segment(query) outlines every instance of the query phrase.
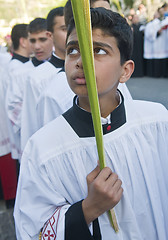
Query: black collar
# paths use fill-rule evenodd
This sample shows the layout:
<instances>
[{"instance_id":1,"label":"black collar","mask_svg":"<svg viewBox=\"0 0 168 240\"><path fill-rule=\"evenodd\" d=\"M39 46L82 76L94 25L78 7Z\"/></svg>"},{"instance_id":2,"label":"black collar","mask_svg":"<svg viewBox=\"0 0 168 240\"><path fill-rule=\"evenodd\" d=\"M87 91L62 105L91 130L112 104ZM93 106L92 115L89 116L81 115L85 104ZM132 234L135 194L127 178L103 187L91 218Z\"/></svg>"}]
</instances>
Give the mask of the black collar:
<instances>
[{"instance_id":1,"label":"black collar","mask_svg":"<svg viewBox=\"0 0 168 240\"><path fill-rule=\"evenodd\" d=\"M65 72L65 68L64 67L62 68L58 71L58 73L63 72Z\"/></svg>"},{"instance_id":2,"label":"black collar","mask_svg":"<svg viewBox=\"0 0 168 240\"><path fill-rule=\"evenodd\" d=\"M76 100L77 96L75 96L73 102L73 107L63 114L63 116L73 129L79 137L93 137L95 136L93 126L91 113L81 109L80 107L76 105ZM115 130L120 127L124 124L126 123L126 116L125 112L124 99L121 93L122 92L120 92L122 100L121 104L111 113L111 124L106 124L102 125L103 127L103 135L104 135Z\"/></svg>"},{"instance_id":3,"label":"black collar","mask_svg":"<svg viewBox=\"0 0 168 240\"><path fill-rule=\"evenodd\" d=\"M29 58L27 57L25 57L21 55L14 53L13 54L12 60L15 59L16 59L22 62L23 63L25 63L29 61Z\"/></svg>"},{"instance_id":4,"label":"black collar","mask_svg":"<svg viewBox=\"0 0 168 240\"><path fill-rule=\"evenodd\" d=\"M64 68L64 65L65 61L61 59L58 58L52 54L51 59L48 61L51 63L57 68Z\"/></svg>"},{"instance_id":5,"label":"black collar","mask_svg":"<svg viewBox=\"0 0 168 240\"><path fill-rule=\"evenodd\" d=\"M38 60L36 57L33 57L32 60L33 65L36 67L43 63L45 62L43 61Z\"/></svg>"}]
</instances>

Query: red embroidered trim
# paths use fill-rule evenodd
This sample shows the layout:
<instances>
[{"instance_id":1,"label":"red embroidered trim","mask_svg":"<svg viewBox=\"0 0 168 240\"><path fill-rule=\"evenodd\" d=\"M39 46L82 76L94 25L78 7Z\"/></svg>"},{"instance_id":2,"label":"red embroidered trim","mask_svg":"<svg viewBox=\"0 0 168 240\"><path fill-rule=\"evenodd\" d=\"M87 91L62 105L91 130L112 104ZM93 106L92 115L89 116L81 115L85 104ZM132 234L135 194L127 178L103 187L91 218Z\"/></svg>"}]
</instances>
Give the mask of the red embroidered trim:
<instances>
[{"instance_id":1,"label":"red embroidered trim","mask_svg":"<svg viewBox=\"0 0 168 240\"><path fill-rule=\"evenodd\" d=\"M57 232L58 223L60 215L60 212L62 207L58 207L52 216L47 222L45 226L42 231L41 239L44 240L56 240ZM55 219L55 215L57 212L57 216Z\"/></svg>"}]
</instances>

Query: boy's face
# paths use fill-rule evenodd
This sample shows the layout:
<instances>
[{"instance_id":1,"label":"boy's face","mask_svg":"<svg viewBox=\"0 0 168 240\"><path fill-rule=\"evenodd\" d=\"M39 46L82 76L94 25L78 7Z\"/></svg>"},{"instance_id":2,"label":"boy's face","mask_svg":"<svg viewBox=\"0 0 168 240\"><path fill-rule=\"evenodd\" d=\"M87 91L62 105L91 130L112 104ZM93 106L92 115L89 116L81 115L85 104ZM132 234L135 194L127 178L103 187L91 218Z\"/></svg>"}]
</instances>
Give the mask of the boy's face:
<instances>
[{"instance_id":1,"label":"boy's face","mask_svg":"<svg viewBox=\"0 0 168 240\"><path fill-rule=\"evenodd\" d=\"M53 41L51 35L51 33L47 31L40 31L42 32L33 33L29 33L29 39L31 46L33 52L36 58L40 61L46 60L50 58L51 56L52 51L53 47Z\"/></svg>"},{"instance_id":2,"label":"boy's face","mask_svg":"<svg viewBox=\"0 0 168 240\"><path fill-rule=\"evenodd\" d=\"M115 93L123 70L123 66L121 66L120 61L120 53L118 48L117 43L114 37L104 34L102 30L98 29L93 29L93 45L94 53L95 71L97 86L99 97L104 97L109 96L113 93ZM86 83L84 75L82 63L79 49L77 36L75 28L70 35L67 41L66 53L65 64L65 69L68 81L71 88L74 92L76 94L80 97L84 97L88 95L87 92Z\"/></svg>"},{"instance_id":3,"label":"boy's face","mask_svg":"<svg viewBox=\"0 0 168 240\"><path fill-rule=\"evenodd\" d=\"M58 50L58 54L60 52L63 52L65 55L65 46L67 30L65 24L64 16L56 16L54 21L55 23L53 29L53 38L54 46L56 50L56 53Z\"/></svg>"}]
</instances>

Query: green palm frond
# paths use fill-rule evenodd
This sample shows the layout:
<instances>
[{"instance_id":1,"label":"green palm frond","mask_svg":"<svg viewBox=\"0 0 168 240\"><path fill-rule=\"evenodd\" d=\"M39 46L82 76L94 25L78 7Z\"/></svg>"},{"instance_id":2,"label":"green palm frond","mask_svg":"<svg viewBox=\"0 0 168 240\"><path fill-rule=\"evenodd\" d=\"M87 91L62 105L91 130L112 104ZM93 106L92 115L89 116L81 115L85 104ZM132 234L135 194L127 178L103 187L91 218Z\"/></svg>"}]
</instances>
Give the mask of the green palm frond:
<instances>
[{"instance_id":1,"label":"green palm frond","mask_svg":"<svg viewBox=\"0 0 168 240\"><path fill-rule=\"evenodd\" d=\"M100 115L100 111L98 97L96 82L95 78L94 59L93 54L92 33L90 13L90 5L89 0L71 0L74 18L77 32L80 51L82 59L83 67L87 86L89 99L91 110L92 116L95 135L97 146L98 155L99 157L100 167L102 170L105 166L105 159L103 139L102 127ZM112 209L109 213L110 223L111 221L112 226L117 233L118 231L118 227L114 211L114 209Z\"/></svg>"}]
</instances>

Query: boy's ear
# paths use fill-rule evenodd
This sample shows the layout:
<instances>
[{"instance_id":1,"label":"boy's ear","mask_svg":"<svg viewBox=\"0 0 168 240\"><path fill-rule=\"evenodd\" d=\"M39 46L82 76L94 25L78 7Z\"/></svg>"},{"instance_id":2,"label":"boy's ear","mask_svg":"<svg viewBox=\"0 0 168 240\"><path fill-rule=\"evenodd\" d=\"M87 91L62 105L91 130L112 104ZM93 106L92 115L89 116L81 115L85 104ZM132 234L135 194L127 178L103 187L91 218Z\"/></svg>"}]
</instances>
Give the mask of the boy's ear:
<instances>
[{"instance_id":1,"label":"boy's ear","mask_svg":"<svg viewBox=\"0 0 168 240\"><path fill-rule=\"evenodd\" d=\"M50 31L46 31L47 38L48 37L53 39L53 35Z\"/></svg>"},{"instance_id":2,"label":"boy's ear","mask_svg":"<svg viewBox=\"0 0 168 240\"><path fill-rule=\"evenodd\" d=\"M132 74L134 70L134 62L131 60L127 60L129 61L126 61L122 67L123 68L121 76L119 80L120 83L124 83L128 81Z\"/></svg>"},{"instance_id":3,"label":"boy's ear","mask_svg":"<svg viewBox=\"0 0 168 240\"><path fill-rule=\"evenodd\" d=\"M19 40L19 43L21 47L26 48L26 38L21 37Z\"/></svg>"}]
</instances>

